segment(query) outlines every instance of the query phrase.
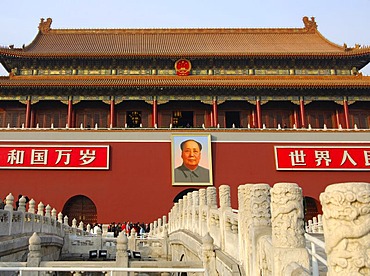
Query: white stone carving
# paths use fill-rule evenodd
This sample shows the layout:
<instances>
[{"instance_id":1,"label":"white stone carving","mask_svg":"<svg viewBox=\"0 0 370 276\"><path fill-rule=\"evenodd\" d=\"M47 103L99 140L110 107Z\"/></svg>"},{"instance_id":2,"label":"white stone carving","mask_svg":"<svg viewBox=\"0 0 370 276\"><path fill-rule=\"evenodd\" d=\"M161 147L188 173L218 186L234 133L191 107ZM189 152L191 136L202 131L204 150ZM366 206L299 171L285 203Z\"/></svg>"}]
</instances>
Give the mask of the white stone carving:
<instances>
[{"instance_id":1,"label":"white stone carving","mask_svg":"<svg viewBox=\"0 0 370 276\"><path fill-rule=\"evenodd\" d=\"M320 200L323 208L323 224L326 250L328 261L328 275L370 275L370 183L341 183L328 186L320 196Z\"/></svg>"},{"instance_id":2,"label":"white stone carving","mask_svg":"<svg viewBox=\"0 0 370 276\"><path fill-rule=\"evenodd\" d=\"M272 226L272 242L274 247L287 248L301 248L305 247L304 230L304 224L303 201L301 188L297 184L291 183L277 183L271 190L271 204Z\"/></svg>"}]
</instances>

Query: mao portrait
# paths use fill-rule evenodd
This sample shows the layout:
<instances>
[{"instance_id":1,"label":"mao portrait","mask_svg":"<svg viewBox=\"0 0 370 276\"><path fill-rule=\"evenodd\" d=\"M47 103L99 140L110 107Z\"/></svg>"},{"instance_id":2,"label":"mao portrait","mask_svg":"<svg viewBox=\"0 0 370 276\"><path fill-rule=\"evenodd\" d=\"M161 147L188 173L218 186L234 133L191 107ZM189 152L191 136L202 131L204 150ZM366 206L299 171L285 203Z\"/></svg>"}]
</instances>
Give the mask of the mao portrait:
<instances>
[{"instance_id":1,"label":"mao portrait","mask_svg":"<svg viewBox=\"0 0 370 276\"><path fill-rule=\"evenodd\" d=\"M212 185L212 167L211 148L210 135L172 135L172 185Z\"/></svg>"}]
</instances>

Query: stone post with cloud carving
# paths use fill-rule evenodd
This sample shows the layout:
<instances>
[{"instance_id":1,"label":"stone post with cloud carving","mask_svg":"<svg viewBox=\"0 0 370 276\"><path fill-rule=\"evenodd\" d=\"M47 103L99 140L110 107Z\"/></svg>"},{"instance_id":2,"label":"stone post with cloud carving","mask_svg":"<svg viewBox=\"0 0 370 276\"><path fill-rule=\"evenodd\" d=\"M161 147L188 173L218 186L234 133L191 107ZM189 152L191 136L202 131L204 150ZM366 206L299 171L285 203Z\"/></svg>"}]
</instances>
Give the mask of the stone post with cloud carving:
<instances>
[{"instance_id":1,"label":"stone post with cloud carving","mask_svg":"<svg viewBox=\"0 0 370 276\"><path fill-rule=\"evenodd\" d=\"M274 275L285 275L287 271L298 273L300 275L308 275L309 269L309 255L307 249L305 248L304 227L304 215L302 190L296 183L276 183L271 190L271 213L273 254L272 269Z\"/></svg>"},{"instance_id":2,"label":"stone post with cloud carving","mask_svg":"<svg viewBox=\"0 0 370 276\"><path fill-rule=\"evenodd\" d=\"M323 214L323 224L328 266L328 276L335 275L370 275L370 201L370 183L361 183L344 183L334 184L326 187L325 192L320 195L320 200L322 204Z\"/></svg>"}]
</instances>

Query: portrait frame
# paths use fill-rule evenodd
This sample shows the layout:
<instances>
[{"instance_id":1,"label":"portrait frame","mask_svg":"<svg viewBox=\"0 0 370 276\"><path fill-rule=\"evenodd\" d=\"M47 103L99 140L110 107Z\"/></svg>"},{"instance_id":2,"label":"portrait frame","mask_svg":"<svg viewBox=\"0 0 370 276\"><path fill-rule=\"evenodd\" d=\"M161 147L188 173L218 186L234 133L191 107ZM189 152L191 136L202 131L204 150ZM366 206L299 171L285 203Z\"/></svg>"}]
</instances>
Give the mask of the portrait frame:
<instances>
[{"instance_id":1,"label":"portrait frame","mask_svg":"<svg viewBox=\"0 0 370 276\"><path fill-rule=\"evenodd\" d=\"M172 186L212 186L213 184L212 155L211 140L211 134L171 134L171 158ZM199 171L198 169L194 171L194 175L189 175L190 171L182 171L179 173L180 168L184 168L182 156L181 143L188 140L193 140L201 144L202 148L199 163ZM200 177L198 182L197 177ZM206 169L208 172L208 178L207 174Z\"/></svg>"}]
</instances>

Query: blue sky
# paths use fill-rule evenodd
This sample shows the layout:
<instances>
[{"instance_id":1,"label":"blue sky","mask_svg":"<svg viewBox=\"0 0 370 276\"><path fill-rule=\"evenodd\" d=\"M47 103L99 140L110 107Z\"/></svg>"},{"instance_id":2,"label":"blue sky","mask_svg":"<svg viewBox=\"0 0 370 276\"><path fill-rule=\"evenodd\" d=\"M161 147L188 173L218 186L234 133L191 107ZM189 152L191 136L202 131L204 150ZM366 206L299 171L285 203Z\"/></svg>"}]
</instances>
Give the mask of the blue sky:
<instances>
[{"instance_id":1,"label":"blue sky","mask_svg":"<svg viewBox=\"0 0 370 276\"><path fill-rule=\"evenodd\" d=\"M355 0L349 1L327 0L313 0L309 1L293 0L284 1L272 0L255 1L247 0L212 0L184 0L180 1L150 0L131 1L119 0L73 0L48 0L20 0L16 1L3 1L1 5L2 9L0 20L0 45L6 46L13 44L17 47L31 43L37 33L40 18L53 18L52 28L69 28L73 29L86 28L194 28L218 27L222 28L235 27L262 27L303 27L302 16L315 16L320 32L329 40L340 45L346 44L351 47L356 43L363 45L370 45L370 22L369 18L370 6L370 0ZM368 65L361 71L366 75L370 75L370 66ZM0 75L7 75L4 69L0 65Z\"/></svg>"}]
</instances>

